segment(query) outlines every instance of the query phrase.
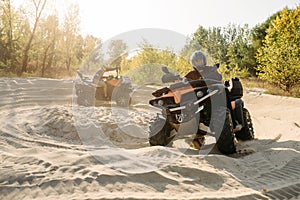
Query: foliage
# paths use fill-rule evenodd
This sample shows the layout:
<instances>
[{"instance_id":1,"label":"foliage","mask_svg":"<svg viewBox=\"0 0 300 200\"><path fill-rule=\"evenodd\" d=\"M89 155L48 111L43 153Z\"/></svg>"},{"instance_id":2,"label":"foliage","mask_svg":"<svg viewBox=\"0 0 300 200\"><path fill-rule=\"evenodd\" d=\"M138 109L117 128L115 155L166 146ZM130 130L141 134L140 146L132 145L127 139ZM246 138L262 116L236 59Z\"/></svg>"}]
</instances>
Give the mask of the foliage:
<instances>
[{"instance_id":1,"label":"foliage","mask_svg":"<svg viewBox=\"0 0 300 200\"><path fill-rule=\"evenodd\" d=\"M67 14L65 16L65 21L64 19L62 34L63 32L62 47L62 53L64 60L64 64L68 72L70 72L70 68L76 64L80 58L80 56L78 56L78 51L79 49L75 47L81 46L77 44L80 43L81 36L79 34L79 27L80 23L79 18L79 9L78 5L71 5L68 10Z\"/></svg>"},{"instance_id":2,"label":"foliage","mask_svg":"<svg viewBox=\"0 0 300 200\"><path fill-rule=\"evenodd\" d=\"M257 57L260 64L258 67L259 72L258 74L261 79L266 80L272 83L276 84L281 88L287 91L291 91L292 87L300 83L300 16L300 5L294 10L289 11L287 8L281 11L279 15L271 24L270 28L267 30L267 34L263 44L263 47L259 49Z\"/></svg>"},{"instance_id":3,"label":"foliage","mask_svg":"<svg viewBox=\"0 0 300 200\"><path fill-rule=\"evenodd\" d=\"M126 76L130 77L131 81L135 84L141 85L145 85L149 84L153 85L157 84L161 84L161 78L163 74L161 67L162 65L155 63L148 63L150 64L145 64L132 69L133 70L127 71Z\"/></svg>"},{"instance_id":4,"label":"foliage","mask_svg":"<svg viewBox=\"0 0 300 200\"><path fill-rule=\"evenodd\" d=\"M146 42L141 45L141 49L132 57L128 59L124 56L121 63L122 74L124 74L130 77L134 83L143 84L156 83L161 83L161 78L163 74L161 67L166 66L172 71L176 74L184 75L191 70L191 66L188 61L184 57L176 55L173 51L169 50L161 50L154 47Z\"/></svg>"},{"instance_id":5,"label":"foliage","mask_svg":"<svg viewBox=\"0 0 300 200\"><path fill-rule=\"evenodd\" d=\"M240 69L237 64L229 67L231 68L228 68L225 64L221 64L218 70L221 74L223 78L223 80L228 80L235 77L239 77L240 78L245 77L249 77L249 73L247 69Z\"/></svg>"},{"instance_id":6,"label":"foliage","mask_svg":"<svg viewBox=\"0 0 300 200\"><path fill-rule=\"evenodd\" d=\"M239 76L247 77L251 75L255 75L256 71L255 69L256 65L255 55L255 51L252 45L251 40L251 32L247 25L243 26L245 27L236 26L238 27L234 26L232 28L227 31L229 32L233 32L232 36L230 38L231 41L228 46L227 51L228 65L233 72L236 72L236 75Z\"/></svg>"},{"instance_id":7,"label":"foliage","mask_svg":"<svg viewBox=\"0 0 300 200\"><path fill-rule=\"evenodd\" d=\"M182 75L184 75L188 73L190 70L191 72L191 65L189 61L189 60L182 56L179 56L176 61L174 69L175 69L175 71Z\"/></svg>"},{"instance_id":8,"label":"foliage","mask_svg":"<svg viewBox=\"0 0 300 200\"><path fill-rule=\"evenodd\" d=\"M224 35L223 36L222 30L220 27L216 27L210 28L208 30L201 26L200 25L198 29L197 30L193 35L192 39L186 47L183 53L185 53L184 57L189 57L192 53L192 52L196 50L200 50L206 53L209 58L213 63L218 63L227 61L226 60L226 52L227 46Z\"/></svg>"},{"instance_id":9,"label":"foliage","mask_svg":"<svg viewBox=\"0 0 300 200\"><path fill-rule=\"evenodd\" d=\"M88 60L89 64L85 63L88 69L99 67L98 64L103 62L103 55L98 53L102 46L101 40L90 35L84 37L80 35L80 28L79 9L77 5L70 5L63 19L59 18L52 5L53 0L24 0L19 8L14 7L11 0L2 0L0 4L0 76L23 76L62 77L70 76L74 74L75 70L81 67L81 63Z\"/></svg>"},{"instance_id":10,"label":"foliage","mask_svg":"<svg viewBox=\"0 0 300 200\"><path fill-rule=\"evenodd\" d=\"M126 52L127 48L127 44L125 43L121 40L112 40L109 44L108 48L108 52L107 52L109 57L108 61L108 65L111 67L119 67L122 61L122 54L124 54Z\"/></svg>"},{"instance_id":11,"label":"foliage","mask_svg":"<svg viewBox=\"0 0 300 200\"><path fill-rule=\"evenodd\" d=\"M279 11L270 16L266 21L260 24L257 24L252 30L252 41L253 47L255 51L255 52L263 46L263 41L264 41L267 34L267 30L268 30L270 26L272 21L276 19L277 15L278 17L280 13L280 11Z\"/></svg>"},{"instance_id":12,"label":"foliage","mask_svg":"<svg viewBox=\"0 0 300 200\"><path fill-rule=\"evenodd\" d=\"M291 96L293 97L300 98L300 85L298 85L294 87L288 92L269 82L265 80L260 79L257 77L250 77L248 78L244 78L240 79L244 87L251 91L255 91L261 93L284 96Z\"/></svg>"},{"instance_id":13,"label":"foliage","mask_svg":"<svg viewBox=\"0 0 300 200\"><path fill-rule=\"evenodd\" d=\"M83 63L81 67L81 70L85 73L90 74L95 72L102 66L104 66L104 55L102 51L102 41L90 35L89 35L84 39L83 44Z\"/></svg>"},{"instance_id":14,"label":"foliage","mask_svg":"<svg viewBox=\"0 0 300 200\"><path fill-rule=\"evenodd\" d=\"M122 63L121 67L123 71L129 70L147 64L155 64L153 63L164 65L175 69L176 58L177 58L176 54L169 50L160 50L155 48L151 45L147 43L143 43L145 44L141 44L141 50L138 51L135 56L134 56L126 61L123 60Z\"/></svg>"},{"instance_id":15,"label":"foliage","mask_svg":"<svg viewBox=\"0 0 300 200\"><path fill-rule=\"evenodd\" d=\"M285 9L272 15L264 22L251 29L246 25L239 25L229 24L226 28L216 27L205 28L201 25L190 37L179 55L167 49L163 50L155 48L145 41L140 45L140 50L131 55L127 52L127 44L120 40L114 40L109 44L107 53L102 51L102 40L91 35L83 36L80 33L79 5L70 4L63 18L59 18L52 4L55 0L24 0L19 8L13 7L12 0L1 0L0 5L0 76L21 76L64 77L73 75L79 67L84 73L92 73L101 67L121 67L121 73L130 75L135 82L147 83L160 81L162 64L167 66L177 74L184 75L192 69L189 60L190 55L196 50L202 50L207 56L207 65L220 64L219 70L225 79L237 76L241 77L258 76L259 78L270 82L291 93L299 91L296 86L300 79L300 53L299 6L293 10Z\"/></svg>"},{"instance_id":16,"label":"foliage","mask_svg":"<svg viewBox=\"0 0 300 200\"><path fill-rule=\"evenodd\" d=\"M212 65L216 63L220 63L221 65L220 71L224 77L245 76L256 75L256 67L255 50L252 45L252 38L251 31L247 25L241 26L237 26L233 24L229 24L226 28L214 27L206 29L200 25L197 30L193 35L193 37L188 43L185 47L182 52L182 56L186 58L190 56L192 52L196 50L200 50L206 53L208 62L208 65Z\"/></svg>"},{"instance_id":17,"label":"foliage","mask_svg":"<svg viewBox=\"0 0 300 200\"><path fill-rule=\"evenodd\" d=\"M1 9L0 11L1 15L0 20L0 53L1 51L0 58L0 69L4 72L16 72L16 66L18 62L20 55L19 46L20 48L19 42L22 32L27 32L23 28L22 24L19 23L22 17L21 14L16 11L12 6L10 0L5 0L0 2Z\"/></svg>"},{"instance_id":18,"label":"foliage","mask_svg":"<svg viewBox=\"0 0 300 200\"><path fill-rule=\"evenodd\" d=\"M33 12L34 18L33 26L31 30L30 31L29 37L23 50L22 61L22 68L18 72L19 76L23 74L21 73L28 72L28 65L30 52L32 45L36 33L37 27L38 29L38 24L41 19L42 14L45 7L47 3L47 0L32 0L32 2L34 6Z\"/></svg>"}]
</instances>

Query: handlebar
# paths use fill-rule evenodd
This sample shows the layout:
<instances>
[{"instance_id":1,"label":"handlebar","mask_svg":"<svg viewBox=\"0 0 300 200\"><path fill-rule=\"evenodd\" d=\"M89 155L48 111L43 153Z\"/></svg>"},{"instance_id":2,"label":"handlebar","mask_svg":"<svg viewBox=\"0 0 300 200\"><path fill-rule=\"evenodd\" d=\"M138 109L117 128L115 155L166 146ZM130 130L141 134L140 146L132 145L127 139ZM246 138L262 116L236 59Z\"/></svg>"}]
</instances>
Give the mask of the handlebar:
<instances>
[{"instance_id":1,"label":"handlebar","mask_svg":"<svg viewBox=\"0 0 300 200\"><path fill-rule=\"evenodd\" d=\"M174 82L179 80L179 81L183 79L178 75L175 75L171 73L166 73L168 74L164 74L162 78L162 82L165 83Z\"/></svg>"}]
</instances>

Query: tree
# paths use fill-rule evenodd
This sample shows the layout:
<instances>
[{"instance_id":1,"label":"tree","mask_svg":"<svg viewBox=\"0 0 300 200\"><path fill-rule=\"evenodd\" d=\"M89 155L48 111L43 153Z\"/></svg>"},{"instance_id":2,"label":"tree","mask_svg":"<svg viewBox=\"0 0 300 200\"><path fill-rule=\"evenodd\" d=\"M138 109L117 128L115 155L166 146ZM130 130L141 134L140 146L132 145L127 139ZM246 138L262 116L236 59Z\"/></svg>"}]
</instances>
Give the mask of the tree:
<instances>
[{"instance_id":1,"label":"tree","mask_svg":"<svg viewBox=\"0 0 300 200\"><path fill-rule=\"evenodd\" d=\"M168 66L171 70L179 72L185 72L184 66L177 65L177 62L180 61L180 64L183 64L185 59L183 57L179 57L172 51L167 49L163 50L155 48L154 46L150 44L146 41L139 45L141 49L132 57L129 60L122 56L121 65L122 73L130 77L133 82L138 84L161 83L162 72L161 67L164 66Z\"/></svg>"},{"instance_id":2,"label":"tree","mask_svg":"<svg viewBox=\"0 0 300 200\"><path fill-rule=\"evenodd\" d=\"M22 25L19 23L21 20L20 14L12 7L11 2L10 0L4 0L0 2L1 7L0 14L1 12L0 23L0 49L1 53L0 58L0 68L4 69L5 71L9 71L14 72L17 65L18 60L19 56L19 50L20 41L19 41Z\"/></svg>"},{"instance_id":3,"label":"tree","mask_svg":"<svg viewBox=\"0 0 300 200\"><path fill-rule=\"evenodd\" d=\"M89 35L85 37L83 45L83 64L81 69L84 73L88 73L93 72L98 69L104 65L104 55L102 51L102 43L101 39L97 38L96 38L93 36Z\"/></svg>"},{"instance_id":4,"label":"tree","mask_svg":"<svg viewBox=\"0 0 300 200\"><path fill-rule=\"evenodd\" d=\"M46 70L50 69L53 63L53 59L55 58L56 51L57 41L59 37L59 22L58 17L54 15L49 15L46 19L41 21L41 25L39 29L39 45L36 45L39 51L35 54L41 54L41 60L42 58L41 65L41 76L44 77L46 72Z\"/></svg>"},{"instance_id":5,"label":"tree","mask_svg":"<svg viewBox=\"0 0 300 200\"><path fill-rule=\"evenodd\" d=\"M48 0L32 0L32 1L34 5L34 21L32 30L27 43L24 49L23 54L22 68L19 74L20 76L23 72L27 72L28 61L29 57L29 52L31 48L32 43L35 35L36 30L38 26L38 24L42 15L42 13L46 5L47 1Z\"/></svg>"},{"instance_id":6,"label":"tree","mask_svg":"<svg viewBox=\"0 0 300 200\"><path fill-rule=\"evenodd\" d=\"M266 80L277 85L284 90L290 92L292 87L300 83L300 15L300 6L297 6L297 8L290 11L286 8L280 12L279 16L272 22L270 27L267 31L266 39L264 40L263 47L259 49L259 54L258 52L257 58L259 62L258 71L259 78Z\"/></svg>"},{"instance_id":7,"label":"tree","mask_svg":"<svg viewBox=\"0 0 300 200\"><path fill-rule=\"evenodd\" d=\"M209 64L218 63L226 63L227 61L227 57L226 57L228 45L223 31L222 28L218 27L213 27L208 29L208 30L201 26L200 26L194 34L189 46L185 48L185 52L188 52L189 56L192 52L196 50L200 50L206 53L209 61L212 62Z\"/></svg>"},{"instance_id":8,"label":"tree","mask_svg":"<svg viewBox=\"0 0 300 200\"><path fill-rule=\"evenodd\" d=\"M78 50L78 43L80 38L79 35L80 28L79 11L79 6L76 4L71 4L68 9L68 13L65 16L64 22L63 25L63 31L62 52L64 59L64 63L68 72L69 74L70 72L71 66L78 64L78 59L76 56L76 54Z\"/></svg>"},{"instance_id":9,"label":"tree","mask_svg":"<svg viewBox=\"0 0 300 200\"><path fill-rule=\"evenodd\" d=\"M206 29L200 25L197 30L193 35L192 40L188 42L188 43L183 50L182 54L187 60L193 51L197 50L201 50L206 54L207 58L207 64L211 65L215 63L220 63L220 71L224 77L229 78L233 76L241 76L256 75L256 67L255 50L252 43L251 36L251 31L248 27L248 25L238 26L233 24L229 24L226 28L214 27Z\"/></svg>"},{"instance_id":10,"label":"tree","mask_svg":"<svg viewBox=\"0 0 300 200\"><path fill-rule=\"evenodd\" d=\"M177 72L182 75L186 75L190 70L191 72L191 65L188 58L187 60L185 57L181 56L180 55L176 61L175 67L174 67Z\"/></svg>"},{"instance_id":11,"label":"tree","mask_svg":"<svg viewBox=\"0 0 300 200\"><path fill-rule=\"evenodd\" d=\"M264 41L267 34L267 30L268 30L270 26L272 21L276 19L277 16L279 16L280 12L281 11L277 12L272 15L264 22L255 26L252 30L251 32L252 40L253 47L255 52L257 52L263 45L263 41Z\"/></svg>"},{"instance_id":12,"label":"tree","mask_svg":"<svg viewBox=\"0 0 300 200\"><path fill-rule=\"evenodd\" d=\"M199 26L197 30L193 35L193 39L192 40L190 43L191 48L194 52L196 50L207 49L208 45L208 30L201 26ZM190 54L192 53L191 51Z\"/></svg>"},{"instance_id":13,"label":"tree","mask_svg":"<svg viewBox=\"0 0 300 200\"><path fill-rule=\"evenodd\" d=\"M208 32L208 41L207 46L206 48L209 55L213 58L213 62L216 63L225 63L227 62L227 58L226 56L227 52L228 44L225 39L224 34L222 31L223 30L219 27L212 27L214 28L210 28Z\"/></svg>"},{"instance_id":14,"label":"tree","mask_svg":"<svg viewBox=\"0 0 300 200\"><path fill-rule=\"evenodd\" d=\"M3 67L6 67L11 68L12 62L11 62L13 51L13 22L12 24L13 18L13 13L10 0L5 0L0 3L4 4L2 6L2 19L3 29L2 27L3 34L1 38L2 38L2 43L1 47L3 53L2 54L2 61Z\"/></svg>"},{"instance_id":15,"label":"tree","mask_svg":"<svg viewBox=\"0 0 300 200\"><path fill-rule=\"evenodd\" d=\"M54 0L24 0L18 9L13 8L13 0L2 0L0 3L0 74L5 76L10 75L36 76L49 77L60 77L68 75L73 75L74 69L78 68L83 60L88 67L99 67L103 62L102 44L101 40L89 35L84 38L79 32L80 19L79 18L79 9L78 5L70 5L63 21L59 21L59 18L53 7Z\"/></svg>"},{"instance_id":16,"label":"tree","mask_svg":"<svg viewBox=\"0 0 300 200\"><path fill-rule=\"evenodd\" d=\"M121 63L122 60L121 55L126 52L127 48L127 44L125 43L121 40L112 40L109 44L108 48L108 52L107 52L109 57L108 61L108 65L111 67L119 67Z\"/></svg>"},{"instance_id":17,"label":"tree","mask_svg":"<svg viewBox=\"0 0 300 200\"><path fill-rule=\"evenodd\" d=\"M239 26L235 27L234 26L230 27L229 28L227 32L230 33L230 39L229 45L227 51L228 62L228 66L231 70L229 71L236 71L234 75L245 76L251 75L255 75L256 71L255 69L256 67L255 53L251 42L251 31L246 24L243 28Z\"/></svg>"}]
</instances>

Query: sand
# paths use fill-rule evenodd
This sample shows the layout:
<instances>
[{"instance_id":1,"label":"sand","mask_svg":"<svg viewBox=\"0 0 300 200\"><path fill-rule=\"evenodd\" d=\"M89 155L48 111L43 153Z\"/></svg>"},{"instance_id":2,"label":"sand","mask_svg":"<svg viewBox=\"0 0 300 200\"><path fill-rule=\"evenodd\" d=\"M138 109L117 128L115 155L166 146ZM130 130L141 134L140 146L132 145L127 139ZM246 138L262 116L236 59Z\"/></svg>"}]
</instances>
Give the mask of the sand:
<instances>
[{"instance_id":1,"label":"sand","mask_svg":"<svg viewBox=\"0 0 300 200\"><path fill-rule=\"evenodd\" d=\"M128 109L118 109L114 107L104 106L89 108L76 106L72 104L73 88L73 80L59 80L35 78L29 79L17 79L0 78L0 90L0 199L187 199L300 199L300 99L263 94L258 90L246 90L244 97L245 104L252 116L256 136L256 140L238 143L238 149L252 149L254 153L241 157L233 155L227 156L221 154L214 149L206 155L188 147L188 144L180 143L171 148L163 147L149 147L147 140L147 130L150 120L154 114L148 107L147 102L154 87L139 87L133 95L133 106Z\"/></svg>"}]
</instances>

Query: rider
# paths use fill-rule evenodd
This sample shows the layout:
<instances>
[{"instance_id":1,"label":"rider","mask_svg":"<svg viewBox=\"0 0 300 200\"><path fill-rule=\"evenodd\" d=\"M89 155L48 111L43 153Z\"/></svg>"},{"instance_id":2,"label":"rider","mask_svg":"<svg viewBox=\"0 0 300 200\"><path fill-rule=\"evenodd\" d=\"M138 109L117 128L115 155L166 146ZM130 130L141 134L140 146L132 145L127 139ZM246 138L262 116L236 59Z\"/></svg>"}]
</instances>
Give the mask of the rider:
<instances>
[{"instance_id":1,"label":"rider","mask_svg":"<svg viewBox=\"0 0 300 200\"><path fill-rule=\"evenodd\" d=\"M185 77L186 78L190 80L198 80L203 78L206 79L210 79L214 80L218 82L222 82L222 76L217 71L217 66L211 67L206 66L207 62L206 63L206 58L205 54L200 51L196 51L191 55L190 60L190 61L193 67L193 70L188 73Z\"/></svg>"},{"instance_id":2,"label":"rider","mask_svg":"<svg viewBox=\"0 0 300 200\"><path fill-rule=\"evenodd\" d=\"M206 61L206 57L204 53L200 51L194 51L190 58L190 61L193 67L193 70L188 73L185 77L186 79L191 80L207 79L214 80L214 81L222 83L222 78L221 74L217 71L218 66L214 66L212 67L206 66L207 62ZM233 100L229 99L231 105L231 109L233 113L236 120L236 125L235 129L239 129L239 131L242 127L243 121L242 101L238 99L237 100ZM195 145L195 143L193 140L193 144Z\"/></svg>"},{"instance_id":3,"label":"rider","mask_svg":"<svg viewBox=\"0 0 300 200\"><path fill-rule=\"evenodd\" d=\"M100 78L103 76L104 72L104 71L101 67L95 74L93 78L93 83L97 85L98 87L102 87L103 89L104 97L105 99L109 98L107 96L107 86L105 82L106 81L104 81Z\"/></svg>"}]
</instances>

